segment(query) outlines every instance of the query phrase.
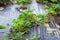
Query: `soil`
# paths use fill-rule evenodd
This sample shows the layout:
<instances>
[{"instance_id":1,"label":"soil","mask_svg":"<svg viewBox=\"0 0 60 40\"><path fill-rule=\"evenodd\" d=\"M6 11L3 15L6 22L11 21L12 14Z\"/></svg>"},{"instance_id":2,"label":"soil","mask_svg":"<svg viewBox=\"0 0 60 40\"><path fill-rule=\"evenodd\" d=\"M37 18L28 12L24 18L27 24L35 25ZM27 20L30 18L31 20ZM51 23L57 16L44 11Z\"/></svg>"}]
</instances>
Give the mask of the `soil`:
<instances>
[{"instance_id":1,"label":"soil","mask_svg":"<svg viewBox=\"0 0 60 40\"><path fill-rule=\"evenodd\" d=\"M50 23L52 21L48 19L47 19L45 23Z\"/></svg>"},{"instance_id":2,"label":"soil","mask_svg":"<svg viewBox=\"0 0 60 40\"><path fill-rule=\"evenodd\" d=\"M55 15L51 13L47 14L50 16L54 16Z\"/></svg>"},{"instance_id":3,"label":"soil","mask_svg":"<svg viewBox=\"0 0 60 40\"><path fill-rule=\"evenodd\" d=\"M57 4L59 2L53 2L49 0L50 3L54 3Z\"/></svg>"},{"instance_id":4,"label":"soil","mask_svg":"<svg viewBox=\"0 0 60 40\"><path fill-rule=\"evenodd\" d=\"M0 10L2 10L9 4L3 3L5 4L0 4Z\"/></svg>"},{"instance_id":5,"label":"soil","mask_svg":"<svg viewBox=\"0 0 60 40\"><path fill-rule=\"evenodd\" d=\"M60 25L60 14L58 14L54 17L55 19L57 24Z\"/></svg>"},{"instance_id":6,"label":"soil","mask_svg":"<svg viewBox=\"0 0 60 40\"><path fill-rule=\"evenodd\" d=\"M49 0L48 0L50 4L53 3L53 4L57 4L59 2L53 2ZM36 0L37 3L40 3L40 0ZM44 3L42 4L46 4L48 3Z\"/></svg>"},{"instance_id":7,"label":"soil","mask_svg":"<svg viewBox=\"0 0 60 40\"><path fill-rule=\"evenodd\" d=\"M23 4L29 4L27 2L23 2Z\"/></svg>"},{"instance_id":8,"label":"soil","mask_svg":"<svg viewBox=\"0 0 60 40\"><path fill-rule=\"evenodd\" d=\"M5 6L4 4L0 4L0 10L3 10Z\"/></svg>"},{"instance_id":9,"label":"soil","mask_svg":"<svg viewBox=\"0 0 60 40\"><path fill-rule=\"evenodd\" d=\"M0 4L0 7L4 6L2 7L6 6L4 4Z\"/></svg>"},{"instance_id":10,"label":"soil","mask_svg":"<svg viewBox=\"0 0 60 40\"><path fill-rule=\"evenodd\" d=\"M36 0L37 3L40 3L40 0Z\"/></svg>"},{"instance_id":11,"label":"soil","mask_svg":"<svg viewBox=\"0 0 60 40\"><path fill-rule=\"evenodd\" d=\"M28 8L24 6L20 6L22 7L15 8L19 11L26 10Z\"/></svg>"},{"instance_id":12,"label":"soil","mask_svg":"<svg viewBox=\"0 0 60 40\"><path fill-rule=\"evenodd\" d=\"M21 5L20 9L24 10L28 8L24 6L22 6Z\"/></svg>"}]
</instances>

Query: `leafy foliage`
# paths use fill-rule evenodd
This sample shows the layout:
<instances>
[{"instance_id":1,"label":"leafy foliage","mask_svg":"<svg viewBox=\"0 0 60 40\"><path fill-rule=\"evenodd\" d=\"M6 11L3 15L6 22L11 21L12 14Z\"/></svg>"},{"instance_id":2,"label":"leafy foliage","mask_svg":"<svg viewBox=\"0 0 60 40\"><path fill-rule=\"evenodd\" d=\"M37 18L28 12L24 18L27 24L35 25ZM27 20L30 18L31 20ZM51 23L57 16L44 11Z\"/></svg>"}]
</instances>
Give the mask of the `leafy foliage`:
<instances>
[{"instance_id":1,"label":"leafy foliage","mask_svg":"<svg viewBox=\"0 0 60 40\"><path fill-rule=\"evenodd\" d=\"M57 16L55 15L60 14L60 0L39 0L36 2L40 3L45 4L45 8L46 8L49 14L49 16Z\"/></svg>"},{"instance_id":2,"label":"leafy foliage","mask_svg":"<svg viewBox=\"0 0 60 40\"><path fill-rule=\"evenodd\" d=\"M41 3L60 3L60 0L38 0L40 4Z\"/></svg>"},{"instance_id":3,"label":"leafy foliage","mask_svg":"<svg viewBox=\"0 0 60 40\"><path fill-rule=\"evenodd\" d=\"M30 0L18 0L18 4L29 4L33 1Z\"/></svg>"},{"instance_id":4,"label":"leafy foliage","mask_svg":"<svg viewBox=\"0 0 60 40\"><path fill-rule=\"evenodd\" d=\"M40 24L44 24L47 19L48 19L48 15L41 14L37 14L37 15L33 13L33 10L23 10L22 12L21 10L21 15L18 16L18 18L13 20L13 25L11 27L12 30L10 32L15 34L15 36L13 36L12 40L14 38L15 39L16 34L20 32L20 33L24 33L25 34L29 33L30 30L28 29L30 28L37 24L39 25ZM15 40L17 40L20 38L18 37L19 38ZM23 34L20 36L21 37Z\"/></svg>"},{"instance_id":5,"label":"leafy foliage","mask_svg":"<svg viewBox=\"0 0 60 40\"><path fill-rule=\"evenodd\" d=\"M15 28L13 27L18 28L20 27L22 30L22 27L28 27L32 25L32 24L36 24L37 22L37 25L39 21L40 23L40 24L45 21L46 21L47 18L48 20L48 15L40 14L35 15L32 10L23 10L21 13L21 14L18 18L13 20L13 24L14 23L12 28ZM39 20L38 21L38 19L39 19Z\"/></svg>"},{"instance_id":6,"label":"leafy foliage","mask_svg":"<svg viewBox=\"0 0 60 40\"><path fill-rule=\"evenodd\" d=\"M7 35L8 39L17 40L21 40L24 33L23 32L20 32L16 33L11 34L13 33L11 33Z\"/></svg>"},{"instance_id":7,"label":"leafy foliage","mask_svg":"<svg viewBox=\"0 0 60 40\"><path fill-rule=\"evenodd\" d=\"M54 15L56 15L60 13L59 9L60 11L60 4L52 4L49 6L44 7L48 10L48 12Z\"/></svg>"},{"instance_id":8,"label":"leafy foliage","mask_svg":"<svg viewBox=\"0 0 60 40\"><path fill-rule=\"evenodd\" d=\"M58 2L58 0L49 0L53 2Z\"/></svg>"},{"instance_id":9,"label":"leafy foliage","mask_svg":"<svg viewBox=\"0 0 60 40\"><path fill-rule=\"evenodd\" d=\"M5 29L5 26L1 25L0 24L0 29Z\"/></svg>"}]
</instances>

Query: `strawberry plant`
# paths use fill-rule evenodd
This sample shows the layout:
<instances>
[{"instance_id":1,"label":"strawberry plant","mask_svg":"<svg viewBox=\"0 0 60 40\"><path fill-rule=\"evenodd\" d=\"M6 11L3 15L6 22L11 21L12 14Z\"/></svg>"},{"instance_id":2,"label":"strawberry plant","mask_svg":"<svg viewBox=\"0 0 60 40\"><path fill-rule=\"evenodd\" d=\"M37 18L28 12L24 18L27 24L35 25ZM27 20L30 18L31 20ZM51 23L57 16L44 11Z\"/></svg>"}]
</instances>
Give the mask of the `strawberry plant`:
<instances>
[{"instance_id":1,"label":"strawberry plant","mask_svg":"<svg viewBox=\"0 0 60 40\"><path fill-rule=\"evenodd\" d=\"M51 4L49 8L49 6L44 7L47 9L50 16L54 16L60 13L59 9L60 11L60 6L59 8L60 4L52 4L52 6Z\"/></svg>"},{"instance_id":2,"label":"strawberry plant","mask_svg":"<svg viewBox=\"0 0 60 40\"><path fill-rule=\"evenodd\" d=\"M16 33L12 33L14 34L10 33L7 35L8 39L8 40L12 39L10 40L22 40L22 36L25 34L23 32L20 32Z\"/></svg>"},{"instance_id":3,"label":"strawberry plant","mask_svg":"<svg viewBox=\"0 0 60 40\"><path fill-rule=\"evenodd\" d=\"M45 6L46 10L47 8L48 14L49 16L53 17L56 21L56 23L58 23L60 25L60 23L57 22L59 22L60 22L60 8L60 4L52 4L49 6Z\"/></svg>"},{"instance_id":4,"label":"strawberry plant","mask_svg":"<svg viewBox=\"0 0 60 40\"><path fill-rule=\"evenodd\" d=\"M60 0L36 0L37 3L44 3L42 4L47 3L49 4L50 3L60 3Z\"/></svg>"},{"instance_id":5,"label":"strawberry plant","mask_svg":"<svg viewBox=\"0 0 60 40\"><path fill-rule=\"evenodd\" d=\"M30 0L18 0L18 4L31 4L32 1Z\"/></svg>"},{"instance_id":6,"label":"strawberry plant","mask_svg":"<svg viewBox=\"0 0 60 40\"><path fill-rule=\"evenodd\" d=\"M29 28L31 28L34 27L35 25L37 25L37 24L39 25L39 24L44 24L45 22L48 19L48 15L44 15L44 14L38 14L37 15L33 13L33 10L23 10L23 11L21 11L21 15L19 15L18 18L13 20L13 25L11 27L12 30L9 32L14 33L16 34L20 32L22 33L23 32L24 34L23 35L28 34L30 31ZM14 38L15 39L15 37L13 36L12 40ZM17 38L16 40L18 40ZM22 36L22 35L21 35ZM22 37L23 38L23 37Z\"/></svg>"},{"instance_id":7,"label":"strawberry plant","mask_svg":"<svg viewBox=\"0 0 60 40\"><path fill-rule=\"evenodd\" d=\"M37 3L47 3L49 1L47 0L36 0Z\"/></svg>"},{"instance_id":8,"label":"strawberry plant","mask_svg":"<svg viewBox=\"0 0 60 40\"><path fill-rule=\"evenodd\" d=\"M5 29L5 26L1 25L0 24L0 29Z\"/></svg>"},{"instance_id":9,"label":"strawberry plant","mask_svg":"<svg viewBox=\"0 0 60 40\"><path fill-rule=\"evenodd\" d=\"M31 4L32 0L18 0L17 3L17 4L21 4L21 7L17 9L19 10L21 9L24 10L28 8L24 5Z\"/></svg>"},{"instance_id":10,"label":"strawberry plant","mask_svg":"<svg viewBox=\"0 0 60 40\"><path fill-rule=\"evenodd\" d=\"M58 0L51 0L49 1L58 3L60 1Z\"/></svg>"}]
</instances>

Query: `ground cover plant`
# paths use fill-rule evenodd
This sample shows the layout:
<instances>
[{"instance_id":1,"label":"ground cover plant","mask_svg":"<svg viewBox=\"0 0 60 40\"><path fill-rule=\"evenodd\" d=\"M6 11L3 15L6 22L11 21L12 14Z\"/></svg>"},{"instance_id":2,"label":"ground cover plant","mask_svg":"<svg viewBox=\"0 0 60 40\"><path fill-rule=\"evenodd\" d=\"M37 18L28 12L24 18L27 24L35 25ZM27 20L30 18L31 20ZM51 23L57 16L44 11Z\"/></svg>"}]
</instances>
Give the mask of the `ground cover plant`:
<instances>
[{"instance_id":1,"label":"ground cover plant","mask_svg":"<svg viewBox=\"0 0 60 40\"><path fill-rule=\"evenodd\" d=\"M30 0L18 0L18 3L21 4L31 4L32 1Z\"/></svg>"},{"instance_id":2,"label":"ground cover plant","mask_svg":"<svg viewBox=\"0 0 60 40\"><path fill-rule=\"evenodd\" d=\"M34 27L36 25L44 24L49 17L48 15L41 14L37 14L37 15L33 13L33 10L24 10L22 11L21 12L21 16L20 14L18 18L13 20L13 25L11 27L9 35L8 34L9 39L16 40L24 40L26 38L24 38L26 33L27 34L30 32L30 28Z\"/></svg>"},{"instance_id":3,"label":"ground cover plant","mask_svg":"<svg viewBox=\"0 0 60 40\"><path fill-rule=\"evenodd\" d=\"M45 7L47 10L49 15L53 17L60 26L60 4L59 3L57 4L45 5Z\"/></svg>"},{"instance_id":4,"label":"ground cover plant","mask_svg":"<svg viewBox=\"0 0 60 40\"><path fill-rule=\"evenodd\" d=\"M18 0L17 3L17 4L21 4L21 7L17 9L20 9L18 10L22 9L23 10L28 8L26 7L27 5L32 3L32 0ZM25 7L25 5L26 5L26 6Z\"/></svg>"},{"instance_id":5,"label":"ground cover plant","mask_svg":"<svg viewBox=\"0 0 60 40\"><path fill-rule=\"evenodd\" d=\"M60 3L60 0L36 0L37 3L47 4L48 2L48 4L51 3L56 3L54 4L59 3Z\"/></svg>"},{"instance_id":6,"label":"ground cover plant","mask_svg":"<svg viewBox=\"0 0 60 40\"><path fill-rule=\"evenodd\" d=\"M1 25L0 24L0 29L5 29L5 26Z\"/></svg>"}]
</instances>

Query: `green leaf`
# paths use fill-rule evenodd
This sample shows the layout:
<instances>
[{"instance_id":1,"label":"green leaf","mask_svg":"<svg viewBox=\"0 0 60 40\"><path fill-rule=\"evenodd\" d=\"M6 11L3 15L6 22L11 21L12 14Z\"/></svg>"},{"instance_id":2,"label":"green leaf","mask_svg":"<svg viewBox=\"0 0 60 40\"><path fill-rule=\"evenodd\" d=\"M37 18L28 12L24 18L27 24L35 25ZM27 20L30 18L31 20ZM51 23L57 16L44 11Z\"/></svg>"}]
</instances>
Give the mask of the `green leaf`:
<instances>
[{"instance_id":1,"label":"green leaf","mask_svg":"<svg viewBox=\"0 0 60 40\"><path fill-rule=\"evenodd\" d=\"M0 29L5 29L5 26L1 25L0 24Z\"/></svg>"},{"instance_id":2,"label":"green leaf","mask_svg":"<svg viewBox=\"0 0 60 40\"><path fill-rule=\"evenodd\" d=\"M53 2L57 2L57 0L50 0Z\"/></svg>"},{"instance_id":3,"label":"green leaf","mask_svg":"<svg viewBox=\"0 0 60 40\"><path fill-rule=\"evenodd\" d=\"M18 2L16 3L20 4L24 4L25 3L29 4L33 1L29 0L18 0Z\"/></svg>"}]
</instances>

